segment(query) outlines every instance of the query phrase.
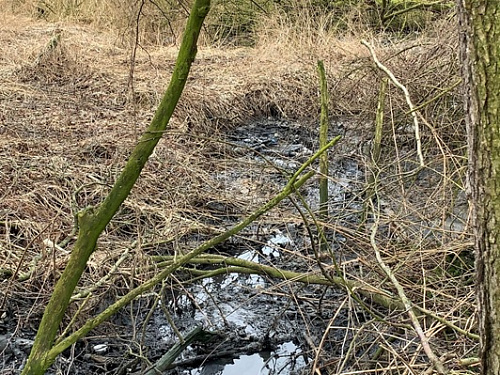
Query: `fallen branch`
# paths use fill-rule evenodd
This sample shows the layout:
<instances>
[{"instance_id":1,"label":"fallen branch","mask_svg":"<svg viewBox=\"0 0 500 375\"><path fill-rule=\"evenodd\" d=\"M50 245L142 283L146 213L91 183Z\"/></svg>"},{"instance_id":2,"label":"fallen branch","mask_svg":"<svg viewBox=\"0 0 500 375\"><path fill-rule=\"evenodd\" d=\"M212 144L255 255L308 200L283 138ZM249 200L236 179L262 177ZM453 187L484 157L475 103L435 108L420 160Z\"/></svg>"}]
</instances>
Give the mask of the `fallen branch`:
<instances>
[{"instance_id":1,"label":"fallen branch","mask_svg":"<svg viewBox=\"0 0 500 375\"><path fill-rule=\"evenodd\" d=\"M219 256L221 255L203 255L192 258L189 263L193 264L220 265L224 266L213 270L186 269L188 272L198 277L188 281L191 283L198 279L231 273L252 274L263 275L278 279L308 284L312 284L341 287L349 291L357 292L373 301L379 305L388 309L405 309L404 305L396 298L387 292L381 290L361 281L351 281L338 276L331 276L327 277L323 276L320 270L309 272L298 272L281 269L273 266L269 266L238 258ZM153 256L152 260L160 262L157 266L169 266L174 260L174 256Z\"/></svg>"},{"instance_id":2,"label":"fallen branch","mask_svg":"<svg viewBox=\"0 0 500 375\"><path fill-rule=\"evenodd\" d=\"M183 340L173 345L172 348L159 359L152 368L146 371L145 375L152 375L161 374L168 369L181 353L190 345L195 342L207 342L218 336L218 334L206 331L203 330L201 326L198 326L193 329L184 336Z\"/></svg>"},{"instance_id":3,"label":"fallen branch","mask_svg":"<svg viewBox=\"0 0 500 375\"><path fill-rule=\"evenodd\" d=\"M325 267L321 270L304 273L280 269L274 266L268 266L243 259L218 255L205 254L192 258L188 264L215 265L221 266L212 270L203 270L185 267L179 269L184 271L194 277L186 281L186 283L192 283L202 279L234 273L241 274L268 276L277 279L307 284L311 284L340 287L345 290L350 294L356 292L378 305L389 310L399 310L408 311L408 306L397 296L395 296L389 292L374 287L362 281L354 281L336 276L331 276L325 277L323 273L329 271L335 272L334 266ZM410 307L419 311L429 317L438 321L449 328L465 336L478 341L479 335L466 331L453 323L437 315L431 311L415 305L408 301L411 305ZM157 262L156 267L168 267L174 262L175 258L172 254L163 256L152 256L151 260Z\"/></svg>"}]
</instances>

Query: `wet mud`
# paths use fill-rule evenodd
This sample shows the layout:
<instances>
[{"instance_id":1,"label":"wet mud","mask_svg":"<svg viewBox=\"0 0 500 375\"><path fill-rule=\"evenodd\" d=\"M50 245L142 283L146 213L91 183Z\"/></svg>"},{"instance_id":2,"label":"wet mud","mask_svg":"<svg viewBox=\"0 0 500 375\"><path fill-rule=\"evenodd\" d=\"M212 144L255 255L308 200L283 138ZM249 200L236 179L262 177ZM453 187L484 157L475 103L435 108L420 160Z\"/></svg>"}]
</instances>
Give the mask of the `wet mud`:
<instances>
[{"instance_id":1,"label":"wet mud","mask_svg":"<svg viewBox=\"0 0 500 375\"><path fill-rule=\"evenodd\" d=\"M184 288L165 288L160 302L155 303L155 296L144 296L135 301L131 307L112 318L108 339L101 334L106 328L100 329L100 335L89 335L60 356L48 374L60 373L61 369L71 374L141 374L149 370L143 359L130 354L139 348L150 361L149 368L179 340L171 324L182 334L198 326L216 335L209 343L194 343L184 350L165 374L201 375L237 375L272 374L289 375L309 373L315 360L314 344L319 342L333 311L339 309L339 297L344 293L329 287L297 284L277 281L258 275L227 274L202 279ZM271 191L283 186L290 175L317 150L317 132L299 124L278 120L263 119L235 129L227 135L228 152L239 162L234 165L252 165ZM309 266L300 258L311 253L311 240L301 222L285 220L277 224L256 223L241 235L226 242L216 249L217 253L267 265L307 272ZM0 350L4 368L21 370L29 352L36 327L32 325L32 330L16 331L15 317L6 313L1 322ZM331 168L335 183L330 183L331 210L338 204L345 209L346 201L355 208L360 208L355 199L346 199L346 195L355 196L356 181L364 176L355 159L351 159L344 157L332 157ZM313 210L317 208L318 191L314 181L302 191L305 201ZM250 171L233 169L220 176L232 188L239 184L242 177ZM345 324L346 315L342 313L336 317L335 325L341 327ZM342 243L342 236L329 233L332 243ZM331 130L334 136L342 131L342 126L338 125ZM295 210L294 206L286 202L284 210ZM235 220L228 217L228 226ZM219 203L211 202L216 208ZM338 253L345 257L350 255Z\"/></svg>"}]
</instances>

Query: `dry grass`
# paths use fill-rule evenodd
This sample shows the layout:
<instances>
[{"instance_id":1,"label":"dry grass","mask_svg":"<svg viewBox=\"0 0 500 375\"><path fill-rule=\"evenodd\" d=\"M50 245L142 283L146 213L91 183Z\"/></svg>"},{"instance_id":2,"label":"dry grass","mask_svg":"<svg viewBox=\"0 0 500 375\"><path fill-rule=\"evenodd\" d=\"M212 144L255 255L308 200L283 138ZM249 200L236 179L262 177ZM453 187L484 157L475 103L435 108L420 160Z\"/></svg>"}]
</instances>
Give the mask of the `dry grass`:
<instances>
[{"instance_id":1,"label":"dry grass","mask_svg":"<svg viewBox=\"0 0 500 375\"><path fill-rule=\"evenodd\" d=\"M384 150L377 187L380 221L376 239L386 261L414 303L465 329L474 331L474 306L467 206L462 193L465 169L464 133L458 88L452 88L458 80L455 36L449 23L437 24L423 35L395 40L388 35L373 36L368 30L355 29L340 36L327 32L328 19L299 28L276 16L260 26L256 48L201 48L185 91L171 123L172 128L159 145L131 195L102 237L79 287L86 290L114 270L110 280L97 289L82 311L80 319L151 275L148 255L181 251L225 228L228 217L239 217L269 198L276 189L255 165L235 156L232 147L219 141L230 129L260 115L300 120L304 127L314 126L318 118L316 59L325 60L331 94L330 112L343 121L346 135L332 157L340 169L351 162L364 173L371 163L359 146L373 137L373 120L382 74L376 70L367 50L359 43L359 32L375 43L379 57L408 88L417 106L439 96L420 111L428 126L423 126L423 145L427 168L415 175L406 175L416 164L415 142L403 96L394 86L389 88L383 146ZM0 268L18 271L30 279L3 284L1 296L6 295L19 319L19 327L28 326L30 319L37 319L69 254L47 242L59 243L71 234L76 210L100 202L122 166L140 131L149 123L172 69L176 53L175 47L149 46L139 50L135 63L133 92L129 83L130 51L113 33L97 32L92 27L63 20L56 24L1 12L0 17L0 165ZM365 301L375 314L385 314L383 321L377 320L348 296L338 313L348 318L342 322L334 312L328 312L329 325L318 355L318 366L332 373L424 373L427 362L412 331L403 325L408 319L401 311L386 311ZM377 266L367 233L373 223L368 221L364 230L357 221L363 208L365 183L361 180L347 181L340 174L332 176L332 182L343 183L349 191L341 202L331 202L335 212L327 226L338 235L331 241L343 260L341 270L351 279L361 279L379 289L394 291ZM455 354L444 359L448 367L460 370L457 358L472 357L477 343L428 317L421 320L438 355ZM275 225L302 220L285 207L264 219ZM52 53L43 53L57 28L61 28L61 44ZM303 269L316 266L313 255L305 248L302 253ZM224 178L235 169L248 172L234 181ZM126 250L130 254L116 271L113 266ZM319 339L309 344L319 347Z\"/></svg>"},{"instance_id":2,"label":"dry grass","mask_svg":"<svg viewBox=\"0 0 500 375\"><path fill-rule=\"evenodd\" d=\"M8 9L10 13L19 16L27 16L37 19L52 22L62 22L77 23L89 26L95 29L108 32L112 30L116 39L120 44L129 45L135 40L132 31L136 29L138 14L140 13L141 26L139 30L139 41L143 44L171 45L176 43L182 32L182 25L188 14L188 8L179 5L170 7L167 1L160 6L161 2L144 2L132 0L123 1L119 0L113 0L104 2L95 0L73 1L47 0L38 1L30 0L1 0L0 4L3 9Z\"/></svg>"}]
</instances>

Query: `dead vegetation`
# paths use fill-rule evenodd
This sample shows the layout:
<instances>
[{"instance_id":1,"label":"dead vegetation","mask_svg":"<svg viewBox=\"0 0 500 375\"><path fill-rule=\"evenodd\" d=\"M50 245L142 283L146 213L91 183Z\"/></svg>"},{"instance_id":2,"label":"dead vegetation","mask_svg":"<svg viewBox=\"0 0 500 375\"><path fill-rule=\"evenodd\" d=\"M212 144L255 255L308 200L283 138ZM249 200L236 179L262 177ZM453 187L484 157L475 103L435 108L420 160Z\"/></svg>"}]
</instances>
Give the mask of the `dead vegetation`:
<instances>
[{"instance_id":1,"label":"dead vegetation","mask_svg":"<svg viewBox=\"0 0 500 375\"><path fill-rule=\"evenodd\" d=\"M91 297L77 300L72 312L78 311L75 327L118 295L150 277L156 269L150 255L183 253L252 210L278 190L263 173L268 171L240 157L224 136L235 127L260 116L292 119L311 129L319 117L318 86L315 68L317 57L325 60L331 97L330 110L343 125L344 140L331 154L339 165L354 163L360 174L376 174L375 207L363 204L367 187L363 178L348 182L335 175L330 182L346 185L345 200L331 202L332 215L328 222L331 245L343 276L351 280L360 280L395 297L395 288L379 268L374 251L374 243L413 303L432 347L447 367L463 374L475 371L464 364L476 355L473 255L464 186L466 155L454 22L438 21L421 35L396 39L390 34L362 35L374 41L379 59L406 85L418 110L422 128L422 145L426 168L416 171L418 160L407 104L395 85L388 86L381 158L374 168L369 151L382 72L378 71L357 34L334 35L322 29L292 30L276 18L261 27L260 38L253 48L201 47L189 81L169 130L156 150L129 199L103 235L79 287L84 296L91 289ZM56 24L2 12L0 31L0 176L0 268L5 276L1 286L2 309L16 326L4 326L21 333L35 324L70 251L76 211L102 201L138 136L150 120L173 67L176 47L145 45L136 55L133 89L130 84L130 48L118 41L117 36L65 20ZM304 339L311 349L312 367L328 373L422 374L429 370L428 361L404 311L386 309L363 298L364 305L346 293L333 311L323 311L324 336ZM303 220L288 206L267 215L261 225L274 227ZM318 267L314 255L307 246L301 251L302 271ZM57 47L46 49L59 29L61 37ZM311 326L319 324L313 315L302 314ZM232 180L226 177L236 170L248 171ZM359 222L363 210L369 210L364 225ZM329 270L332 259L320 259ZM112 324L98 333L114 331ZM315 304L325 303L315 295ZM370 239L375 223L378 231Z\"/></svg>"}]
</instances>

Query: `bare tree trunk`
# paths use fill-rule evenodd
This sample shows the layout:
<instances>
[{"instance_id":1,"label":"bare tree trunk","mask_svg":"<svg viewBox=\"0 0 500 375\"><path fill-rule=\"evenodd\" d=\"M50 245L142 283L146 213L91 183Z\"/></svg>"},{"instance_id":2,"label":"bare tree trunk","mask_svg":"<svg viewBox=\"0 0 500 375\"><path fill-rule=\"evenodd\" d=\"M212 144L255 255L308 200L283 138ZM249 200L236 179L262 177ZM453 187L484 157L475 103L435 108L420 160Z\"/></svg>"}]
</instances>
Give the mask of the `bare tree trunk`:
<instances>
[{"instance_id":1,"label":"bare tree trunk","mask_svg":"<svg viewBox=\"0 0 500 375\"><path fill-rule=\"evenodd\" d=\"M481 351L482 375L500 375L500 43L500 2L496 0L457 0L460 28L465 94L465 104L469 153L469 171L468 188L473 208L473 223L475 230L476 252L476 265L478 296L479 326L481 341Z\"/></svg>"}]
</instances>

